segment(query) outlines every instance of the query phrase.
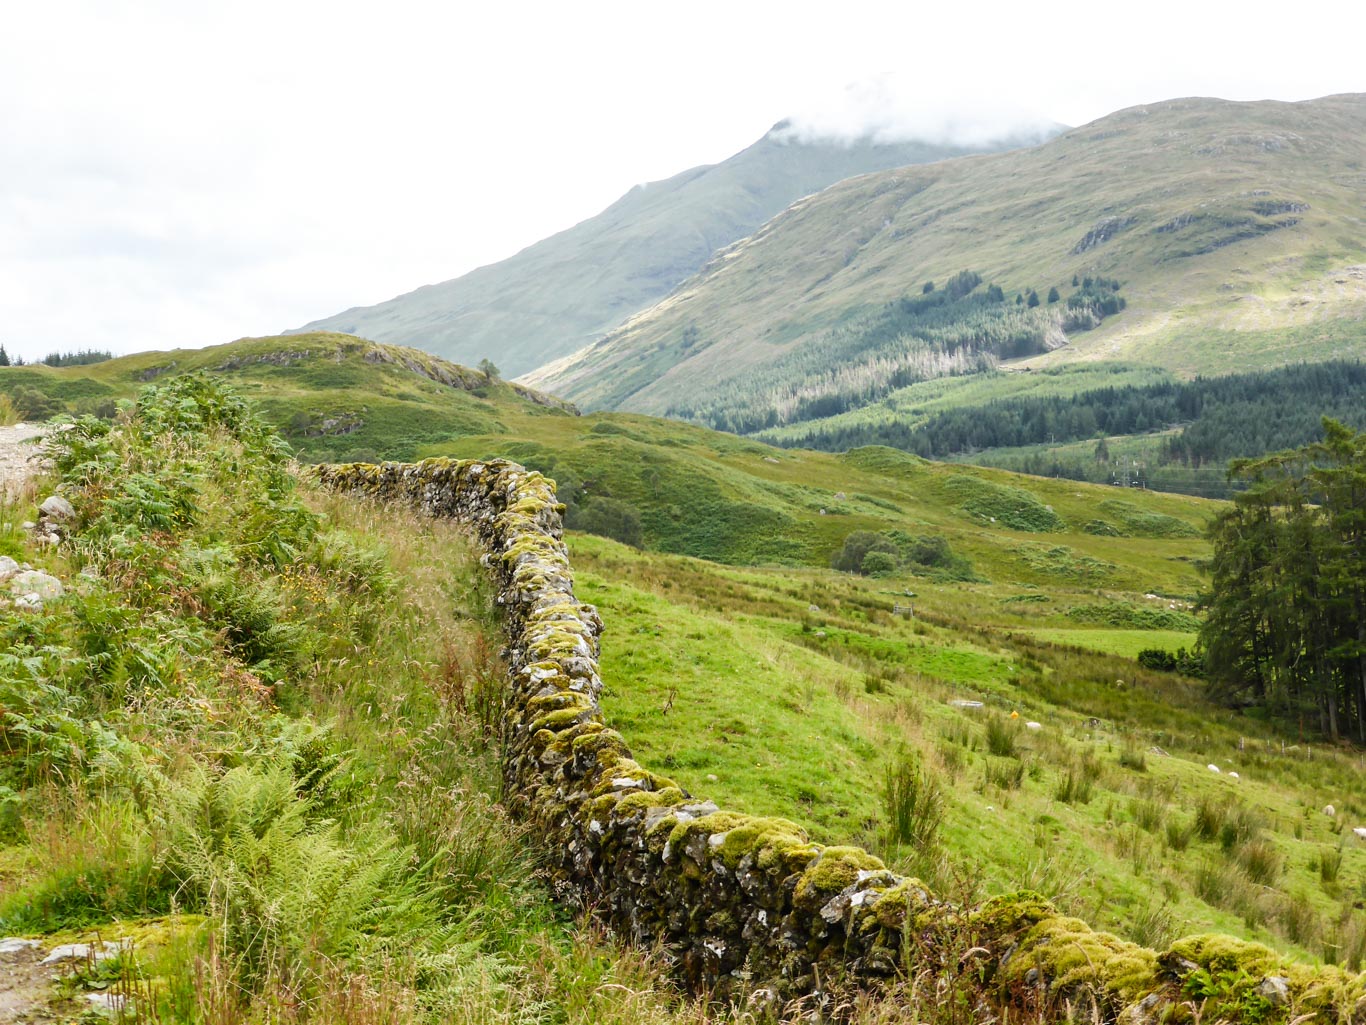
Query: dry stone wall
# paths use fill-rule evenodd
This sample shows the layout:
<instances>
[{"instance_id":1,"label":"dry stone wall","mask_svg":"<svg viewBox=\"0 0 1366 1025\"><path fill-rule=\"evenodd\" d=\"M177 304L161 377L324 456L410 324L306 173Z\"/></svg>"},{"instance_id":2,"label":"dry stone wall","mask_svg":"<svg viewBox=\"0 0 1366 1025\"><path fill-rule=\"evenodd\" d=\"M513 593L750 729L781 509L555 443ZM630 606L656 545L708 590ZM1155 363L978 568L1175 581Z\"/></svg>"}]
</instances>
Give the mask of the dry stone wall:
<instances>
[{"instance_id":1,"label":"dry stone wall","mask_svg":"<svg viewBox=\"0 0 1366 1025\"><path fill-rule=\"evenodd\" d=\"M775 999L815 992L835 978L877 984L925 971L936 980L960 979L1001 1006L1093 1008L1098 1019L1123 1022L1189 1020L1192 972L1207 972L1230 1008L1259 1009L1257 1020L1276 1021L1312 1012L1318 1021L1366 1021L1361 976L1289 962L1264 947L1218 936L1188 937L1159 954L1061 915L1037 893L1015 894L966 909L938 899L916 880L898 877L863 849L815 844L796 823L727 812L635 762L622 736L606 726L599 704L598 638L603 626L596 609L577 600L552 482L511 462L438 460L320 467L317 476L330 489L415 506L425 514L458 520L471 530L495 579L506 630L509 674L504 725L505 773L509 803L546 843L558 888L637 942L665 944L692 985L723 994L746 990Z\"/></svg>"}]
</instances>

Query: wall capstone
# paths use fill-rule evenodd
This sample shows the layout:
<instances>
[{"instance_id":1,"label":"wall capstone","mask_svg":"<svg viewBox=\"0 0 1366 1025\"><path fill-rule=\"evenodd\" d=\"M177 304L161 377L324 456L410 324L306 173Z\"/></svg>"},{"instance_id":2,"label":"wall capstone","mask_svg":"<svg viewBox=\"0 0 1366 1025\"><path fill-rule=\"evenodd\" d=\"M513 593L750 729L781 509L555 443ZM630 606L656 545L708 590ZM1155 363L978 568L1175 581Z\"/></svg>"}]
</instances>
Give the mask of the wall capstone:
<instances>
[{"instance_id":1,"label":"wall capstone","mask_svg":"<svg viewBox=\"0 0 1366 1025\"><path fill-rule=\"evenodd\" d=\"M690 985L726 996L761 983L785 997L815 992L834 978L878 985L920 970L969 974L1001 1003L1035 1008L1067 1002L1093 1007L1101 1020L1126 1023L1184 1020L1185 982L1198 968L1252 992L1272 978L1283 981L1289 998L1262 1021L1313 1012L1317 1021L1366 1022L1366 976L1288 961L1267 948L1224 936L1191 936L1159 954L1064 916L1038 894L1019 892L966 908L937 899L918 879L897 877L875 856L854 847L817 845L796 823L729 812L637 764L621 735L606 726L599 704L598 638L604 626L594 607L577 601L553 481L509 461L432 459L412 464L354 464L316 467L318 481L331 490L415 507L426 515L457 520L471 531L497 584L506 633L509 677L504 719L506 797L514 814L534 825L551 857L556 885L637 943L665 943Z\"/></svg>"}]
</instances>

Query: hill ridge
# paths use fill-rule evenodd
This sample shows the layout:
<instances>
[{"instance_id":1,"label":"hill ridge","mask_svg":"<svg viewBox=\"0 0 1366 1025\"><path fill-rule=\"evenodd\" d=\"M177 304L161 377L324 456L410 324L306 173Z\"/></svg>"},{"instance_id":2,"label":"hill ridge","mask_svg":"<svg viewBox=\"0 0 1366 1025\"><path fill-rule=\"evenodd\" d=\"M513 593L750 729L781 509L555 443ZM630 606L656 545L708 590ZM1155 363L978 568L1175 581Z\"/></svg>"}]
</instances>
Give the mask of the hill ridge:
<instances>
[{"instance_id":1,"label":"hill ridge","mask_svg":"<svg viewBox=\"0 0 1366 1025\"><path fill-rule=\"evenodd\" d=\"M879 143L868 141L813 143L778 138L772 130L724 162L695 166L661 181L634 186L602 211L509 256L448 281L424 285L386 301L318 319L296 330L332 329L413 345L471 364L491 356L513 377L570 353L662 297L704 263L718 249L746 235L795 200L845 178L868 170L941 159L984 148L919 142ZM992 146L1030 144L1032 136L1005 140Z\"/></svg>"},{"instance_id":2,"label":"hill ridge","mask_svg":"<svg viewBox=\"0 0 1366 1025\"><path fill-rule=\"evenodd\" d=\"M1071 334L1069 348L1035 357L1035 364L1117 358L1155 363L1182 374L1362 353L1366 310L1366 248L1355 228L1366 196L1366 123L1366 95L1346 94L1296 103L1185 98L1126 108L1029 149L969 156L849 178L789 208L682 284L675 292L572 358L523 376L523 380L595 407L668 414L680 396L767 385L753 377L773 362L920 290L921 283L969 269L1015 293L1066 287L1075 277L1100 274L1122 281L1129 310L1089 332Z\"/></svg>"}]
</instances>

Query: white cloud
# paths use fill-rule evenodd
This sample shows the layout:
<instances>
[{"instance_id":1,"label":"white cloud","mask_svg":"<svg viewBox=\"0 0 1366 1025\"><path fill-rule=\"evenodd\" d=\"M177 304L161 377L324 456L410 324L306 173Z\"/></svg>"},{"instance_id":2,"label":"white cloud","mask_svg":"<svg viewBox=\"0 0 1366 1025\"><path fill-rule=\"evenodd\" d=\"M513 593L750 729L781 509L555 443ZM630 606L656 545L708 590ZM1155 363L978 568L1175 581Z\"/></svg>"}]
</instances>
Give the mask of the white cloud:
<instances>
[{"instance_id":1,"label":"white cloud","mask_svg":"<svg viewBox=\"0 0 1366 1025\"><path fill-rule=\"evenodd\" d=\"M947 97L933 88L933 84L890 72L853 82L840 89L811 97L791 113L777 136L807 142L826 140L849 142L866 139L883 144L919 140L946 145L980 145L1015 138L1034 138L1046 134L1057 122L1043 114L1016 108L996 94L972 96L956 89Z\"/></svg>"}]
</instances>

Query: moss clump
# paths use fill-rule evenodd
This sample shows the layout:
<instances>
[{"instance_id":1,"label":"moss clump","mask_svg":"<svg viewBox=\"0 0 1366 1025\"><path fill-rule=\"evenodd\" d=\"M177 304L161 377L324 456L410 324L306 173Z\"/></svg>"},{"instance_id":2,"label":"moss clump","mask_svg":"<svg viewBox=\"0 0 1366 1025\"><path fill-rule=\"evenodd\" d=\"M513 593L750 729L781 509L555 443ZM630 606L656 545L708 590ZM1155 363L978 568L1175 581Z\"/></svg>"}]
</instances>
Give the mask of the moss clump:
<instances>
[{"instance_id":1,"label":"moss clump","mask_svg":"<svg viewBox=\"0 0 1366 1025\"><path fill-rule=\"evenodd\" d=\"M1171 967L1183 960L1194 963L1212 973L1241 971L1258 978L1269 973L1276 973L1281 961L1274 952L1264 946L1218 934L1202 934L1175 941L1162 957L1163 966Z\"/></svg>"},{"instance_id":2,"label":"moss clump","mask_svg":"<svg viewBox=\"0 0 1366 1025\"><path fill-rule=\"evenodd\" d=\"M885 866L879 859L859 848L847 846L833 846L822 849L816 861L806 869L798 883L794 896L794 901L800 905L810 905L814 902L822 903L858 880L860 872L885 871Z\"/></svg>"},{"instance_id":3,"label":"moss clump","mask_svg":"<svg viewBox=\"0 0 1366 1025\"><path fill-rule=\"evenodd\" d=\"M574 695L578 700L575 707L566 707L535 717L529 725L534 734L544 730L556 733L588 720L584 717L598 718L599 716L592 704L580 695Z\"/></svg>"},{"instance_id":4,"label":"moss clump","mask_svg":"<svg viewBox=\"0 0 1366 1025\"><path fill-rule=\"evenodd\" d=\"M796 824L786 820L775 818L752 818L733 828L728 832L718 852L720 860L728 867L734 869L747 856L751 856L761 868L775 866L780 858L779 850L785 853L797 848L806 848L810 846L806 833ZM771 854L768 866L763 864L763 855L767 852Z\"/></svg>"},{"instance_id":5,"label":"moss clump","mask_svg":"<svg viewBox=\"0 0 1366 1025\"><path fill-rule=\"evenodd\" d=\"M623 816L658 807L673 807L688 800L680 787L674 786L662 786L653 791L629 791L616 802L616 815Z\"/></svg>"},{"instance_id":6,"label":"moss clump","mask_svg":"<svg viewBox=\"0 0 1366 1025\"><path fill-rule=\"evenodd\" d=\"M873 916L878 924L886 929L899 930L920 913L932 907L932 899L927 888L917 879L907 879L883 891L871 907Z\"/></svg>"},{"instance_id":7,"label":"moss clump","mask_svg":"<svg viewBox=\"0 0 1366 1025\"><path fill-rule=\"evenodd\" d=\"M717 834L724 834L748 821L750 817L731 812L719 811L714 813L684 822L678 822L668 836L668 843L676 850L681 849L692 838L702 834L708 837Z\"/></svg>"},{"instance_id":8,"label":"moss clump","mask_svg":"<svg viewBox=\"0 0 1366 1025\"><path fill-rule=\"evenodd\" d=\"M1016 893L1000 895L989 899L969 915L971 925L984 941L994 941L1030 928L1039 922L1057 915L1056 909L1046 898L1034 891L1021 891Z\"/></svg>"},{"instance_id":9,"label":"moss clump","mask_svg":"<svg viewBox=\"0 0 1366 1025\"><path fill-rule=\"evenodd\" d=\"M1041 921L1031 929L1021 942L1018 952L1011 958L1007 972L1008 981L1022 981L1030 969L1036 968L1052 989L1060 993L1070 993L1088 985L1112 1002L1131 1003L1159 986L1157 957L1155 953L1107 933L1093 931L1079 919L1056 916Z\"/></svg>"}]
</instances>

